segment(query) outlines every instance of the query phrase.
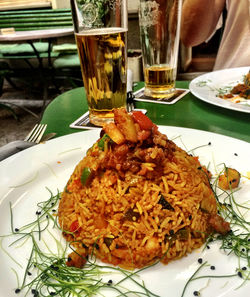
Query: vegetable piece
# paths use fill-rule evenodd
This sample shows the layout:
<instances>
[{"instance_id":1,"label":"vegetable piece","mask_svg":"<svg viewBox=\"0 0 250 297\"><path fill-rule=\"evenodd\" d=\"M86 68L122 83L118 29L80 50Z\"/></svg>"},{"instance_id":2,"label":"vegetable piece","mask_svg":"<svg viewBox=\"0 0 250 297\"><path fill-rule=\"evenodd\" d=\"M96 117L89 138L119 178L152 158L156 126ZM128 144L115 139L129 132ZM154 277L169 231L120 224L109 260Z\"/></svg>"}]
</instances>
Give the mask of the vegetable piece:
<instances>
[{"instance_id":1,"label":"vegetable piece","mask_svg":"<svg viewBox=\"0 0 250 297\"><path fill-rule=\"evenodd\" d=\"M104 242L108 248L109 246L110 248L110 246L112 243L114 239L112 238L110 238L106 237L105 239L104 237Z\"/></svg>"},{"instance_id":2,"label":"vegetable piece","mask_svg":"<svg viewBox=\"0 0 250 297\"><path fill-rule=\"evenodd\" d=\"M102 150L104 151L105 143L106 141L107 143L110 139L109 135L105 133L102 137L98 142L98 147Z\"/></svg>"},{"instance_id":3,"label":"vegetable piece","mask_svg":"<svg viewBox=\"0 0 250 297\"><path fill-rule=\"evenodd\" d=\"M213 214L217 212L217 204L212 191L210 191L209 195L204 196L200 204L200 210L206 213Z\"/></svg>"},{"instance_id":4,"label":"vegetable piece","mask_svg":"<svg viewBox=\"0 0 250 297\"><path fill-rule=\"evenodd\" d=\"M125 138L121 132L114 123L108 123L103 126L103 128L105 132L112 140L113 141L118 144L121 144L125 142Z\"/></svg>"},{"instance_id":5,"label":"vegetable piece","mask_svg":"<svg viewBox=\"0 0 250 297\"><path fill-rule=\"evenodd\" d=\"M132 116L135 122L139 124L139 125L142 130L151 130L153 126L153 124L151 120L144 114L140 111L133 111L132 114Z\"/></svg>"},{"instance_id":6,"label":"vegetable piece","mask_svg":"<svg viewBox=\"0 0 250 297\"><path fill-rule=\"evenodd\" d=\"M82 185L85 186L88 184L91 179L92 176L92 172L91 168L87 167L84 167L83 172L82 170L81 181Z\"/></svg>"},{"instance_id":7,"label":"vegetable piece","mask_svg":"<svg viewBox=\"0 0 250 297\"><path fill-rule=\"evenodd\" d=\"M210 217L209 222L210 226L217 232L224 235L225 234L226 234L231 230L230 228L230 224L223 219L223 218L216 214Z\"/></svg>"},{"instance_id":8,"label":"vegetable piece","mask_svg":"<svg viewBox=\"0 0 250 297\"><path fill-rule=\"evenodd\" d=\"M176 240L176 239L181 240L187 240L190 232L188 229L183 228L179 230L175 233L174 232L172 229L169 231L169 235L167 234L165 235L165 239L163 240L167 241Z\"/></svg>"},{"instance_id":9,"label":"vegetable piece","mask_svg":"<svg viewBox=\"0 0 250 297\"><path fill-rule=\"evenodd\" d=\"M159 249L160 251L160 246L159 242L157 238L153 236L154 237L149 238L146 243L145 245L145 249L147 253L158 254Z\"/></svg>"},{"instance_id":10,"label":"vegetable piece","mask_svg":"<svg viewBox=\"0 0 250 297\"><path fill-rule=\"evenodd\" d=\"M77 220L75 221L73 221L69 229L70 232L73 232L77 231L78 227L79 229L79 224Z\"/></svg>"},{"instance_id":11,"label":"vegetable piece","mask_svg":"<svg viewBox=\"0 0 250 297\"><path fill-rule=\"evenodd\" d=\"M235 169L226 167L224 173L225 174L220 175L219 178L218 184L220 188L224 190L233 189L237 187L238 187L240 180L240 173L236 170Z\"/></svg>"},{"instance_id":12,"label":"vegetable piece","mask_svg":"<svg viewBox=\"0 0 250 297\"><path fill-rule=\"evenodd\" d=\"M163 195L161 195L159 200L158 203L159 204L163 205L162 206L162 209L167 209L171 211L174 211L174 208L172 206L166 199Z\"/></svg>"},{"instance_id":13,"label":"vegetable piece","mask_svg":"<svg viewBox=\"0 0 250 297\"><path fill-rule=\"evenodd\" d=\"M137 134L136 129L132 116L129 114L127 112L125 108L114 109L114 117L115 123L118 128L128 141L133 142L137 142Z\"/></svg>"},{"instance_id":14,"label":"vegetable piece","mask_svg":"<svg viewBox=\"0 0 250 297\"><path fill-rule=\"evenodd\" d=\"M132 208L129 208L124 215L123 220L123 221L127 221L125 220L130 221L137 222L140 217L140 216L139 212L134 211Z\"/></svg>"},{"instance_id":15,"label":"vegetable piece","mask_svg":"<svg viewBox=\"0 0 250 297\"><path fill-rule=\"evenodd\" d=\"M182 229L181 229L176 232L176 237L177 235L178 240L187 240L189 235L189 230L188 230L184 228Z\"/></svg>"}]
</instances>

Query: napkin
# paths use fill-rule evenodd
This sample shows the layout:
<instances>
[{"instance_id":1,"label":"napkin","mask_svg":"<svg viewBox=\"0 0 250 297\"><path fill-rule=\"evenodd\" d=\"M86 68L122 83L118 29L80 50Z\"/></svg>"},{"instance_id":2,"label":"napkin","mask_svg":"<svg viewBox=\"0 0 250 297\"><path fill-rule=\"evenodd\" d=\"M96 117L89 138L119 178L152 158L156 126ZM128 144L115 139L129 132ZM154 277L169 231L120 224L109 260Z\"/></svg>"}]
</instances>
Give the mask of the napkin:
<instances>
[{"instance_id":1,"label":"napkin","mask_svg":"<svg viewBox=\"0 0 250 297\"><path fill-rule=\"evenodd\" d=\"M132 70L128 69L127 70L127 93L132 92L133 86L133 74Z\"/></svg>"},{"instance_id":2,"label":"napkin","mask_svg":"<svg viewBox=\"0 0 250 297\"><path fill-rule=\"evenodd\" d=\"M36 143L24 141L13 141L1 147L0 148L0 161L1 161L8 157L25 149L35 145Z\"/></svg>"}]
</instances>

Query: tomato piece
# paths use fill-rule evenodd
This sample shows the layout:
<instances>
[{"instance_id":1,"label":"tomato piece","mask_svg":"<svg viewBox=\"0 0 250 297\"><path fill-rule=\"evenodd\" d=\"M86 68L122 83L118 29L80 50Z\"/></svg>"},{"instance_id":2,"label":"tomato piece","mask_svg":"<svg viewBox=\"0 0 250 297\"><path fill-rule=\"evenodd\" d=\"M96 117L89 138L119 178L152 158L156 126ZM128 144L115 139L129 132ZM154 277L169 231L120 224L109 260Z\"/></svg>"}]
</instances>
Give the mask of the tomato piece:
<instances>
[{"instance_id":1,"label":"tomato piece","mask_svg":"<svg viewBox=\"0 0 250 297\"><path fill-rule=\"evenodd\" d=\"M153 122L144 114L140 111L133 111L132 114L134 121L139 124L140 128L143 130L151 130L153 126Z\"/></svg>"},{"instance_id":2,"label":"tomato piece","mask_svg":"<svg viewBox=\"0 0 250 297\"><path fill-rule=\"evenodd\" d=\"M69 229L70 232L75 232L79 227L78 221L77 220L73 222L72 223Z\"/></svg>"}]
</instances>

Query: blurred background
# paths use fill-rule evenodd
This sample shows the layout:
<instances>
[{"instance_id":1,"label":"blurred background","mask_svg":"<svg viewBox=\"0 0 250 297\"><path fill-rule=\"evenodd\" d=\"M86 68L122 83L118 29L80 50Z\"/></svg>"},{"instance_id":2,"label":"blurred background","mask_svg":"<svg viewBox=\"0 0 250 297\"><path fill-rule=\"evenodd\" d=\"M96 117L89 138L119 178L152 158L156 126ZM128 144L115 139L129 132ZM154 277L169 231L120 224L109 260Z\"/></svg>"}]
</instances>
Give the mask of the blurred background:
<instances>
[{"instance_id":1,"label":"blurred background","mask_svg":"<svg viewBox=\"0 0 250 297\"><path fill-rule=\"evenodd\" d=\"M49 40L40 40L35 43L42 60L42 71L39 65L39 61L32 48L27 49L27 42L18 43L0 42L0 146L17 139L23 139L31 129L39 120L46 105L63 92L83 85L81 77L80 67L73 34L64 37L52 38L50 47L51 65L46 52L42 48ZM17 31L57 28L63 27L68 28L72 27L70 7L70 0L0 0L0 26L1 34L4 34L3 28L13 28ZM191 80L203 73L212 71L223 28L219 29L208 42L192 48L187 48L180 44L178 67L177 80ZM143 77L141 60L138 18L138 8L139 0L128 0L129 17L128 40L128 68L131 68L134 74L134 81L142 81ZM15 12L22 13L29 11L33 15L32 19L15 17ZM49 10L54 15L52 20L46 20Z\"/></svg>"}]
</instances>

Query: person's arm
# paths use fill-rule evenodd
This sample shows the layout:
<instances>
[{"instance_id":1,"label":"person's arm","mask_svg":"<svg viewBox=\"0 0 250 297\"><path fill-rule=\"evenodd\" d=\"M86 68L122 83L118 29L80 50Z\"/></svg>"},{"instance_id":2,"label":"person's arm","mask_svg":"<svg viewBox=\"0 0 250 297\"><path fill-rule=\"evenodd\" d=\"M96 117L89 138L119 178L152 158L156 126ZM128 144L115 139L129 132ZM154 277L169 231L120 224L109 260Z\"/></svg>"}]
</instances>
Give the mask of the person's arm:
<instances>
[{"instance_id":1,"label":"person's arm","mask_svg":"<svg viewBox=\"0 0 250 297\"><path fill-rule=\"evenodd\" d=\"M206 40L210 36L214 30L217 24L226 2L226 0L209 0L205 1L197 0L185 0L183 6L182 13L181 36L182 43L186 46L195 46L200 44Z\"/></svg>"}]
</instances>

